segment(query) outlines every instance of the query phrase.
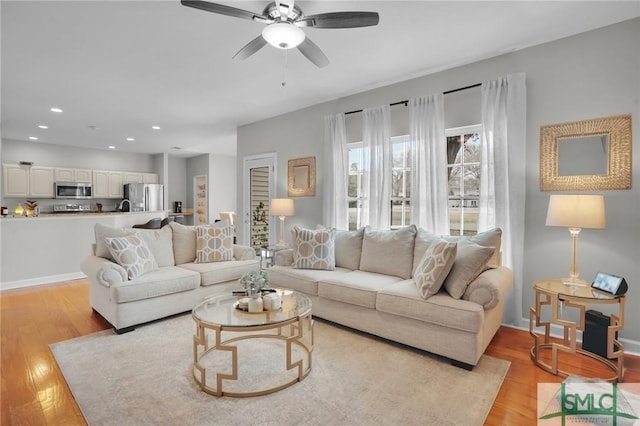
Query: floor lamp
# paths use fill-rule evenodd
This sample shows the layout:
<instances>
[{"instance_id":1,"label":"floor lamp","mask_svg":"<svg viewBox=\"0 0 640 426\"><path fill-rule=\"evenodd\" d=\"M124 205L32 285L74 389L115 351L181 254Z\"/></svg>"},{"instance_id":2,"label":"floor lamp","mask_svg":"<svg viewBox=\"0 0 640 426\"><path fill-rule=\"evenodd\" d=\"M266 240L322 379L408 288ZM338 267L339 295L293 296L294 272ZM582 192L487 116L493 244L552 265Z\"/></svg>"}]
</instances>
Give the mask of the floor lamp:
<instances>
[{"instance_id":1,"label":"floor lamp","mask_svg":"<svg viewBox=\"0 0 640 426\"><path fill-rule=\"evenodd\" d=\"M278 248L288 248L289 246L284 238L284 225L285 217L294 215L295 211L293 199L286 198L282 199L275 198L271 200L270 207L270 214L274 216L279 216L280 222L280 240L276 246Z\"/></svg>"},{"instance_id":2,"label":"floor lamp","mask_svg":"<svg viewBox=\"0 0 640 426\"><path fill-rule=\"evenodd\" d=\"M582 286L590 284L579 278L579 271L577 249L578 236L582 228L600 229L604 229L606 225L604 197L601 195L551 195L549 201L546 223L547 226L558 226L568 228L571 235L571 261L569 274L568 278L563 279L564 283L568 285L577 285Z\"/></svg>"}]
</instances>

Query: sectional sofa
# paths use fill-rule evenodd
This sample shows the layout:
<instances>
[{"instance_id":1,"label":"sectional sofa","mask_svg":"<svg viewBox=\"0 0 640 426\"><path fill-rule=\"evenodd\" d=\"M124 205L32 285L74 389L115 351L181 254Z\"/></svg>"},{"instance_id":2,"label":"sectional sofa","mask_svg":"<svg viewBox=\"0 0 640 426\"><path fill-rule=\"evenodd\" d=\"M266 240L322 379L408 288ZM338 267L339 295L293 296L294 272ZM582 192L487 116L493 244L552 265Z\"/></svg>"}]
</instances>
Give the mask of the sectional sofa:
<instances>
[{"instance_id":1,"label":"sectional sofa","mask_svg":"<svg viewBox=\"0 0 640 426\"><path fill-rule=\"evenodd\" d=\"M470 370L476 365L501 324L505 296L513 283L513 272L500 264L501 229L495 229L470 237L436 236L414 226L393 231L376 231L368 228L355 231L315 230L293 229L294 248L277 252L274 267L269 269L271 286L294 289L309 296L313 304L313 315L330 321L449 358L457 365Z\"/></svg>"},{"instance_id":2,"label":"sectional sofa","mask_svg":"<svg viewBox=\"0 0 640 426\"><path fill-rule=\"evenodd\" d=\"M238 280L244 273L261 269L253 248L232 244L233 235L223 226L208 229L220 234L222 249L206 252L207 247L215 245L213 240L203 240L194 227L186 226L173 222L159 229L135 229L113 228L99 224L95 227L96 239L92 253L81 262L81 269L88 277L90 285L90 303L93 309L106 319L118 334L133 330L136 325L191 310L206 297L239 289ZM139 263L135 265L127 257L126 250L121 250L124 254L117 259L113 257L112 251L119 248L117 244L128 243L141 244L132 251L142 255L135 258Z\"/></svg>"}]
</instances>

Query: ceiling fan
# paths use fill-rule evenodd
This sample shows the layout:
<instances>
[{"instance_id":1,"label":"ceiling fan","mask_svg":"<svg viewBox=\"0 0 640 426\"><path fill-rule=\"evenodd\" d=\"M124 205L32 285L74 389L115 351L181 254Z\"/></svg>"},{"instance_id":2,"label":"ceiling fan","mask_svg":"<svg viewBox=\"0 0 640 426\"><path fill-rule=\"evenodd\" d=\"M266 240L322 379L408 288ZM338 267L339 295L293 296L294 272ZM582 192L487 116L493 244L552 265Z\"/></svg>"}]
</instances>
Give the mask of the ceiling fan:
<instances>
[{"instance_id":1,"label":"ceiling fan","mask_svg":"<svg viewBox=\"0 0 640 426\"><path fill-rule=\"evenodd\" d=\"M210 12L254 21L266 24L261 35L252 40L243 47L234 55L234 59L245 59L254 54L268 43L273 46L280 49L288 49L297 48L309 60L317 66L321 68L329 64L329 60L319 47L307 37L301 27L324 28L329 29L352 28L378 25L379 15L375 12L339 12L327 13L305 16L294 0L270 2L260 14L216 3L194 0L181 0L182 5Z\"/></svg>"}]
</instances>

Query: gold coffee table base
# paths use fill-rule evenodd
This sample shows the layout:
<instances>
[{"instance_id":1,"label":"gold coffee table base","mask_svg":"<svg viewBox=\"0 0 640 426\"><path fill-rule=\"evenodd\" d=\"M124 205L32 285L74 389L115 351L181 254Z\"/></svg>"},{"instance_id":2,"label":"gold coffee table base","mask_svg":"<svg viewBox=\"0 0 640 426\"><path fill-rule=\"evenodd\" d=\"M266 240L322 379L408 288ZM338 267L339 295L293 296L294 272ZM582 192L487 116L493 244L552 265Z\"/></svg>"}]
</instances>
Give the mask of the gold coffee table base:
<instances>
[{"instance_id":1,"label":"gold coffee table base","mask_svg":"<svg viewBox=\"0 0 640 426\"><path fill-rule=\"evenodd\" d=\"M244 327L215 325L196 321L197 330L194 336L194 361L193 372L194 378L203 391L215 396L246 397L260 396L279 391L303 380L310 373L312 365L313 339L313 320L310 313L284 322L259 326ZM286 371L297 369L297 375L292 380L274 387L257 391L237 392L224 391L223 384L225 380L239 380L238 367L238 347L231 343L249 339L276 339L285 341ZM211 355L214 351L226 351L231 353L231 373L210 372L200 364L206 357ZM292 351L294 345L302 349L306 357L306 366L303 358L293 362ZM223 340L222 332L248 333L227 340ZM207 374L215 374L215 387L207 384ZM213 345L209 345L209 338L215 336ZM258 331L275 331L273 333L253 333Z\"/></svg>"}]
</instances>

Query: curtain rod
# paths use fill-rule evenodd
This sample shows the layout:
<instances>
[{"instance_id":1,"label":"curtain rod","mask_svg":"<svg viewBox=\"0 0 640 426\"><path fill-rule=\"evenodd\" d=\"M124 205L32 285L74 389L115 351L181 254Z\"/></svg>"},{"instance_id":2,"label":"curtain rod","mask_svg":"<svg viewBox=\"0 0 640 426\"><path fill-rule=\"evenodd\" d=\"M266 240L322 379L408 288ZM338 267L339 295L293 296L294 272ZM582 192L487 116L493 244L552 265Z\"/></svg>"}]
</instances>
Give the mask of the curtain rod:
<instances>
[{"instance_id":1,"label":"curtain rod","mask_svg":"<svg viewBox=\"0 0 640 426\"><path fill-rule=\"evenodd\" d=\"M443 95L451 94L454 93L481 86L482 84L483 83L478 83L476 84L470 85L468 86L450 90L443 92ZM393 106L402 105L407 106L409 101L408 100L404 100L402 101L395 102L388 105ZM350 111L343 114L348 115L356 113L360 113L364 110L360 109L358 110Z\"/></svg>"}]
</instances>

